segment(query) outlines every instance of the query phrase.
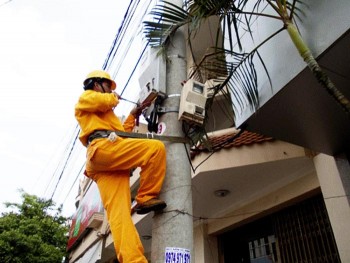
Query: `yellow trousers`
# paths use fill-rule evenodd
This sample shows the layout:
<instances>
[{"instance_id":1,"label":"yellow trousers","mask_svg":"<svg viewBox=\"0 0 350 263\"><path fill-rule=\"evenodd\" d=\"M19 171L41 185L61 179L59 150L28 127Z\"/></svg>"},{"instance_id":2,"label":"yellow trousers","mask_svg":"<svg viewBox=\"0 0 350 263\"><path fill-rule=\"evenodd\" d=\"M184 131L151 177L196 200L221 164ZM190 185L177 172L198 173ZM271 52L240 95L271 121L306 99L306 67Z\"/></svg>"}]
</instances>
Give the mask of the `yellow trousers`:
<instances>
[{"instance_id":1,"label":"yellow trousers","mask_svg":"<svg viewBox=\"0 0 350 263\"><path fill-rule=\"evenodd\" d=\"M103 204L106 211L111 230L118 259L120 263L143 263L147 261L144 255L143 247L136 229L132 221L131 216L130 176L129 172L131 168L141 167L140 178L140 186L136 197L135 198L138 203L142 203L150 199L158 197L164 179L166 167L166 154L164 144L158 140L138 139L124 139L118 138L116 142L111 142L107 139L95 139L88 148L86 169L87 175L97 183Z\"/></svg>"}]
</instances>

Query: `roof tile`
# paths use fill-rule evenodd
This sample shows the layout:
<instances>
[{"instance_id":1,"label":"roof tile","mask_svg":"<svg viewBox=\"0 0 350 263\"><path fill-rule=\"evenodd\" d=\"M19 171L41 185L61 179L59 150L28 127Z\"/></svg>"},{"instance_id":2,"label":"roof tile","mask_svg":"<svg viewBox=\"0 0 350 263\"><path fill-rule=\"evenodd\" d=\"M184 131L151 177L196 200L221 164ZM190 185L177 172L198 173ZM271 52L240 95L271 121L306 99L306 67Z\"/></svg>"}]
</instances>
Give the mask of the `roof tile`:
<instances>
[{"instance_id":1,"label":"roof tile","mask_svg":"<svg viewBox=\"0 0 350 263\"><path fill-rule=\"evenodd\" d=\"M219 150L223 148L227 149L231 148L236 147L246 146L258 143L262 143L268 141L272 141L275 139L274 138L247 131L243 131L240 136L232 140L236 133L232 133L219 136L211 137L209 140L210 144L213 149L217 148L217 150ZM199 152L195 151L192 151L191 155L192 159ZM205 150L205 148L202 144L200 147L199 145L199 150Z\"/></svg>"}]
</instances>

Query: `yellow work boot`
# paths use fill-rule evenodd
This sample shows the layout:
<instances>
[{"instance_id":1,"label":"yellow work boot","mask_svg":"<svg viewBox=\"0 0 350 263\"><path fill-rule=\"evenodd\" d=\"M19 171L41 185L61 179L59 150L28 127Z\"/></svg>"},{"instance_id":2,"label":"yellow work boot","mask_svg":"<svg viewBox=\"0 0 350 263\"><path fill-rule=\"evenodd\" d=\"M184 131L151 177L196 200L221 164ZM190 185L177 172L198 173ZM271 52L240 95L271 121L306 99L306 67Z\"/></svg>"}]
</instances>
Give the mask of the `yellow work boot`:
<instances>
[{"instance_id":1,"label":"yellow work boot","mask_svg":"<svg viewBox=\"0 0 350 263\"><path fill-rule=\"evenodd\" d=\"M154 198L153 198L141 204L137 204L134 209L134 212L135 210L137 214L146 214L152 211L157 211L162 210L167 206L165 202L161 200Z\"/></svg>"}]
</instances>

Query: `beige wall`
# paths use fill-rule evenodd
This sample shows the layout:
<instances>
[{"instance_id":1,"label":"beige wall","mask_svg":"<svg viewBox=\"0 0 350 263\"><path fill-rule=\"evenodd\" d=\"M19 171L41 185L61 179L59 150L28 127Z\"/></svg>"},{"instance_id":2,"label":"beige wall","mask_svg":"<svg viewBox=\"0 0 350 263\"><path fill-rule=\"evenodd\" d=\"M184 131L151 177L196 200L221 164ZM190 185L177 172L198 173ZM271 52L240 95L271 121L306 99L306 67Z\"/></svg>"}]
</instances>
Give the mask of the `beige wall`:
<instances>
[{"instance_id":1,"label":"beige wall","mask_svg":"<svg viewBox=\"0 0 350 263\"><path fill-rule=\"evenodd\" d=\"M350 184L350 169L349 162L344 156L334 157L323 154L320 154L314 158L314 161L328 213L340 256L342 262L350 262L350 213L349 198L350 194L349 190Z\"/></svg>"},{"instance_id":2,"label":"beige wall","mask_svg":"<svg viewBox=\"0 0 350 263\"><path fill-rule=\"evenodd\" d=\"M215 263L219 262L218 245L216 236L234 227L263 216L267 213L271 213L280 208L300 198L305 198L319 191L319 182L315 173L313 173L303 177L296 181L251 203L233 211L228 212L222 219L204 221L198 224L195 228L194 234L195 246L195 263Z\"/></svg>"},{"instance_id":3,"label":"beige wall","mask_svg":"<svg viewBox=\"0 0 350 263\"><path fill-rule=\"evenodd\" d=\"M280 207L294 199L307 194L319 188L319 183L316 174L309 174L296 181L273 192L255 201L236 210L230 212L226 214L224 219L214 220L208 224L208 234L217 234L221 233L246 220L259 216L259 214L265 214L273 211L277 208Z\"/></svg>"},{"instance_id":4,"label":"beige wall","mask_svg":"<svg viewBox=\"0 0 350 263\"><path fill-rule=\"evenodd\" d=\"M206 222L201 222L201 223L194 227L194 251L195 263L217 263L219 258L218 253L218 246L217 239L216 237L212 235L208 235L207 226Z\"/></svg>"}]
</instances>

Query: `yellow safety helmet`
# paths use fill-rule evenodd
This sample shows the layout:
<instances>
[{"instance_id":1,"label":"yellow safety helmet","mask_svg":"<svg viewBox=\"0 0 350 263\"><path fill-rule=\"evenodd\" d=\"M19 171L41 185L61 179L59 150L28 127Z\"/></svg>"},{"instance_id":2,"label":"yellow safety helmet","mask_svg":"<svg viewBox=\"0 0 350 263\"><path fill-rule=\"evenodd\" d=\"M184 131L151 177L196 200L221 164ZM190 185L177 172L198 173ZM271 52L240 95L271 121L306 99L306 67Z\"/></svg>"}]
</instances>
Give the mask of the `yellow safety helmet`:
<instances>
[{"instance_id":1,"label":"yellow safety helmet","mask_svg":"<svg viewBox=\"0 0 350 263\"><path fill-rule=\"evenodd\" d=\"M115 82L106 71L100 70L95 70L91 72L87 75L87 76L83 83L85 88L88 84L89 86L89 80L96 78L106 79L110 81L111 81L111 90L114 90L116 88L116 84Z\"/></svg>"}]
</instances>

